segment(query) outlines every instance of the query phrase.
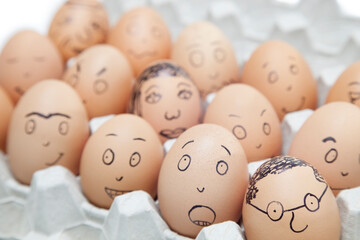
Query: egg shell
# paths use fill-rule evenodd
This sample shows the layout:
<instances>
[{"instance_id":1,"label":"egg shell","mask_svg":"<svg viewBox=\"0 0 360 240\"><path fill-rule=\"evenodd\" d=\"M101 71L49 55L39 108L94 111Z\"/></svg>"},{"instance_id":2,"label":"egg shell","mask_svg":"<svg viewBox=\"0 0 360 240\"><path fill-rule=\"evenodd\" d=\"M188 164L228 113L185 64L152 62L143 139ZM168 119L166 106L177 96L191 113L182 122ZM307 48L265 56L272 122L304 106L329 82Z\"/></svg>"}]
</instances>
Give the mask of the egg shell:
<instances>
[{"instance_id":1,"label":"egg shell","mask_svg":"<svg viewBox=\"0 0 360 240\"><path fill-rule=\"evenodd\" d=\"M132 98L130 103L129 112L133 113L140 116L149 122L154 128L163 142L169 139L176 138L188 128L199 123L202 113L201 101L198 89L183 69L177 65L170 61L157 61L144 70L137 80L132 93Z\"/></svg>"},{"instance_id":2,"label":"egg shell","mask_svg":"<svg viewBox=\"0 0 360 240\"><path fill-rule=\"evenodd\" d=\"M148 7L140 7L131 10L122 15L118 22L109 32L108 43L115 46L123 52L128 59L134 70L135 76L139 76L142 71L152 62L161 59L167 59L170 57L171 45L171 37L167 25L161 16L154 10Z\"/></svg>"},{"instance_id":3,"label":"egg shell","mask_svg":"<svg viewBox=\"0 0 360 240\"><path fill-rule=\"evenodd\" d=\"M205 98L209 93L214 92L231 83L240 82L240 72L234 50L229 40L219 28L210 22L204 21L200 21L189 25L181 32L172 50L171 59L177 63L187 71L200 91L202 97Z\"/></svg>"},{"instance_id":4,"label":"egg shell","mask_svg":"<svg viewBox=\"0 0 360 240\"><path fill-rule=\"evenodd\" d=\"M39 81L51 78L59 79L62 76L64 67L60 53L50 39L46 36L41 35L36 32L29 30L25 30L17 33L9 39L2 51L0 57L0 85L2 85L14 103L16 103L26 90Z\"/></svg>"},{"instance_id":5,"label":"egg shell","mask_svg":"<svg viewBox=\"0 0 360 240\"><path fill-rule=\"evenodd\" d=\"M243 206L243 222L247 240L261 240L265 239L270 240L300 239L307 240L314 239L339 240L341 230L339 210L334 196L324 178L319 174L317 170L303 160L288 156L280 156L271 159L262 164L251 178L249 184Z\"/></svg>"},{"instance_id":6,"label":"egg shell","mask_svg":"<svg viewBox=\"0 0 360 240\"><path fill-rule=\"evenodd\" d=\"M84 149L81 160L80 173L83 191L86 196L91 202L100 207L109 208L116 196L135 190L143 190L148 192L154 199L157 193L157 182L160 169L164 155L162 145L156 133L149 123L143 119L135 115L129 114L120 114L104 123L89 139Z\"/></svg>"},{"instance_id":7,"label":"egg shell","mask_svg":"<svg viewBox=\"0 0 360 240\"><path fill-rule=\"evenodd\" d=\"M91 47L82 52L75 60L74 64L68 68L63 77L63 80L70 84L78 93L82 99L90 118L112 114L124 113L126 110L130 96L134 79L131 67L127 59L119 50L112 46L104 44L100 44Z\"/></svg>"},{"instance_id":8,"label":"egg shell","mask_svg":"<svg viewBox=\"0 0 360 240\"><path fill-rule=\"evenodd\" d=\"M257 49L252 54L247 62L245 63L241 79L242 83L248 84L254 87L264 94L273 105L278 115L281 121L286 113L300 110L308 108L315 109L317 102L317 88L315 80L312 75L311 70L300 52L290 45L281 41L269 41L259 45Z\"/></svg>"},{"instance_id":9,"label":"egg shell","mask_svg":"<svg viewBox=\"0 0 360 240\"><path fill-rule=\"evenodd\" d=\"M7 151L11 170L15 178L23 184L29 184L35 171L55 165L61 165L71 170L74 174L78 174L79 170L79 163L82 151L89 134L88 120L86 111L77 93L67 84L59 80L45 80L36 84L27 91L15 107L10 123L7 140Z\"/></svg>"},{"instance_id":10,"label":"egg shell","mask_svg":"<svg viewBox=\"0 0 360 240\"><path fill-rule=\"evenodd\" d=\"M6 141L6 137L8 129L9 124L14 107L14 105L10 98L2 87L0 85L0 149L1 151L5 151Z\"/></svg>"},{"instance_id":11,"label":"egg shell","mask_svg":"<svg viewBox=\"0 0 360 240\"><path fill-rule=\"evenodd\" d=\"M289 154L303 159L316 167L325 178L336 196L340 190L360 186L360 137L360 110L357 106L347 102L332 102L317 109L308 119L294 137L289 150Z\"/></svg>"},{"instance_id":12,"label":"egg shell","mask_svg":"<svg viewBox=\"0 0 360 240\"><path fill-rule=\"evenodd\" d=\"M331 88L326 99L326 103L337 101L344 101L352 103L360 107L360 61L357 61L349 66L339 77Z\"/></svg>"},{"instance_id":13,"label":"egg shell","mask_svg":"<svg viewBox=\"0 0 360 240\"><path fill-rule=\"evenodd\" d=\"M212 123L220 125L231 131L241 144L246 154L248 162L257 161L281 154L282 138L280 122L276 113L273 107L263 94L254 88L248 85L237 83L239 84L231 84L218 91L214 99L209 105L206 111L204 119L204 123Z\"/></svg>"},{"instance_id":14,"label":"egg shell","mask_svg":"<svg viewBox=\"0 0 360 240\"><path fill-rule=\"evenodd\" d=\"M69 0L62 5L55 15L51 23L49 30L49 36L53 41L61 53L63 58L66 60L77 55L87 48L96 44L103 43L105 42L109 28L108 15L101 3L96 0Z\"/></svg>"},{"instance_id":15,"label":"egg shell","mask_svg":"<svg viewBox=\"0 0 360 240\"><path fill-rule=\"evenodd\" d=\"M229 220L238 221L241 215L242 203L248 182L247 160L244 152L238 140L226 129L220 126L213 124L201 124L193 127L181 134L167 154L161 167L159 178L158 191L158 195L159 205L162 216L172 230L184 236L195 237L203 227L213 224Z\"/></svg>"}]
</instances>

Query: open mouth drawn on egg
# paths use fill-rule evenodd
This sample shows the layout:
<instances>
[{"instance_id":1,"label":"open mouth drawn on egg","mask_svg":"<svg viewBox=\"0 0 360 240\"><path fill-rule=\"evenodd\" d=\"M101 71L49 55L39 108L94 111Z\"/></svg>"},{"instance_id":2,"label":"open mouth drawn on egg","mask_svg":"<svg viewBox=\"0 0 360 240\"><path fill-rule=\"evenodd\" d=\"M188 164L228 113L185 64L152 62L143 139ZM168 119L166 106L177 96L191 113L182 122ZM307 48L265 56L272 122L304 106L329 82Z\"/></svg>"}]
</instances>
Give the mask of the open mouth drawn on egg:
<instances>
[{"instance_id":1,"label":"open mouth drawn on egg","mask_svg":"<svg viewBox=\"0 0 360 240\"><path fill-rule=\"evenodd\" d=\"M126 190L124 191L110 188L106 187L105 188L104 187L105 191L110 198L114 199L115 197L126 193L127 193L132 191L126 191Z\"/></svg>"},{"instance_id":2,"label":"open mouth drawn on egg","mask_svg":"<svg viewBox=\"0 0 360 240\"><path fill-rule=\"evenodd\" d=\"M303 95L301 98L301 101L298 107L293 110L287 110L284 106L281 110L282 112L286 114L292 112L297 111L302 109L305 103L305 98Z\"/></svg>"},{"instance_id":3,"label":"open mouth drawn on egg","mask_svg":"<svg viewBox=\"0 0 360 240\"><path fill-rule=\"evenodd\" d=\"M203 205L195 205L189 210L188 215L189 218L192 223L201 227L208 226L214 223L215 219L216 219L216 215L215 211L211 208L207 206Z\"/></svg>"},{"instance_id":4,"label":"open mouth drawn on egg","mask_svg":"<svg viewBox=\"0 0 360 240\"><path fill-rule=\"evenodd\" d=\"M185 128L177 128L173 130L169 129L165 129L160 131L160 135L169 139L176 138L187 129Z\"/></svg>"},{"instance_id":5,"label":"open mouth drawn on egg","mask_svg":"<svg viewBox=\"0 0 360 240\"><path fill-rule=\"evenodd\" d=\"M63 157L64 153L59 153L59 155L55 161L48 163L46 163L47 166L51 166L57 164L55 163L59 162L62 157Z\"/></svg>"}]
</instances>

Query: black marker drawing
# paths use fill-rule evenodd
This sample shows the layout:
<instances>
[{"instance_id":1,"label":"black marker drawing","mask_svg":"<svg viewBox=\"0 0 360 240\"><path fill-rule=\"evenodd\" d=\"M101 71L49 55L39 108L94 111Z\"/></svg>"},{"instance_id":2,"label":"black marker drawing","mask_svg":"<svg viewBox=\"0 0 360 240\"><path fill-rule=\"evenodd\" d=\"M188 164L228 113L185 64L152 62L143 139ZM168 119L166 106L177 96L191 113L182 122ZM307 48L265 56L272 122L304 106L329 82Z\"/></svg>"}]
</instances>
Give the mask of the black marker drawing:
<instances>
[{"instance_id":1,"label":"black marker drawing","mask_svg":"<svg viewBox=\"0 0 360 240\"><path fill-rule=\"evenodd\" d=\"M191 161L191 159L190 155L186 154L184 154L180 159L177 165L178 170L182 171L186 171L190 165Z\"/></svg>"},{"instance_id":2,"label":"black marker drawing","mask_svg":"<svg viewBox=\"0 0 360 240\"><path fill-rule=\"evenodd\" d=\"M228 170L228 164L223 160L219 160L221 161L218 161L216 166L216 170L219 175L221 175L221 176L226 174Z\"/></svg>"},{"instance_id":3,"label":"black marker drawing","mask_svg":"<svg viewBox=\"0 0 360 240\"><path fill-rule=\"evenodd\" d=\"M171 130L173 129L165 129L161 130L159 134L164 137L169 139L176 138L182 134L186 129L187 128L180 128L182 127Z\"/></svg>"},{"instance_id":4,"label":"black marker drawing","mask_svg":"<svg viewBox=\"0 0 360 240\"><path fill-rule=\"evenodd\" d=\"M299 105L293 110L288 110L284 107L280 110L285 114L295 111L301 110L305 104L305 98L303 95L301 98L301 101Z\"/></svg>"},{"instance_id":5,"label":"black marker drawing","mask_svg":"<svg viewBox=\"0 0 360 240\"><path fill-rule=\"evenodd\" d=\"M112 164L115 158L115 154L111 148L107 148L104 152L102 158L103 163L107 165L108 165Z\"/></svg>"},{"instance_id":6,"label":"black marker drawing","mask_svg":"<svg viewBox=\"0 0 360 240\"><path fill-rule=\"evenodd\" d=\"M166 111L164 115L164 118L169 121L178 119L181 115L181 113L179 109L177 110L177 114L175 115L170 114Z\"/></svg>"},{"instance_id":7,"label":"black marker drawing","mask_svg":"<svg viewBox=\"0 0 360 240\"><path fill-rule=\"evenodd\" d=\"M39 112L31 112L27 114L26 113L25 117L36 116L43 118L48 119L55 116L59 116L64 117L70 119L72 118L68 115L63 113L51 113L47 115L43 114Z\"/></svg>"},{"instance_id":8,"label":"black marker drawing","mask_svg":"<svg viewBox=\"0 0 360 240\"><path fill-rule=\"evenodd\" d=\"M245 129L242 125L235 125L232 130L233 135L238 139L241 140L245 139L247 135L247 133Z\"/></svg>"},{"instance_id":9,"label":"black marker drawing","mask_svg":"<svg viewBox=\"0 0 360 240\"><path fill-rule=\"evenodd\" d=\"M141 160L141 155L139 154L141 153L135 152L130 156L129 163L131 167L135 167L139 164Z\"/></svg>"},{"instance_id":10,"label":"black marker drawing","mask_svg":"<svg viewBox=\"0 0 360 240\"><path fill-rule=\"evenodd\" d=\"M216 218L216 214L214 210L208 206L202 205L194 205L188 212L188 216L190 221L194 224L198 226L204 227L213 224ZM212 216L208 219L199 219L196 217L200 215L205 216ZM197 212L206 212L211 214L197 214Z\"/></svg>"},{"instance_id":11,"label":"black marker drawing","mask_svg":"<svg viewBox=\"0 0 360 240\"><path fill-rule=\"evenodd\" d=\"M107 195L112 199L113 199L117 196L130 192L132 191L126 190L119 190L107 187L104 188L104 189Z\"/></svg>"},{"instance_id":12,"label":"black marker drawing","mask_svg":"<svg viewBox=\"0 0 360 240\"><path fill-rule=\"evenodd\" d=\"M121 181L123 178L123 176L119 177L121 178L117 178L116 176L116 179L115 177L116 181Z\"/></svg>"},{"instance_id":13,"label":"black marker drawing","mask_svg":"<svg viewBox=\"0 0 360 240\"><path fill-rule=\"evenodd\" d=\"M65 154L61 152L60 154L59 152L59 155L55 161L48 163L45 164L48 166L53 166L54 165L61 160L61 159L64 155Z\"/></svg>"},{"instance_id":14,"label":"black marker drawing","mask_svg":"<svg viewBox=\"0 0 360 240\"><path fill-rule=\"evenodd\" d=\"M279 77L276 71L272 70L274 71L270 71L268 75L268 82L271 83L271 84L276 82L279 78Z\"/></svg>"},{"instance_id":15,"label":"black marker drawing","mask_svg":"<svg viewBox=\"0 0 360 240\"><path fill-rule=\"evenodd\" d=\"M203 191L204 193L205 188L203 186L201 190L197 187L198 192L202 193Z\"/></svg>"}]
</instances>

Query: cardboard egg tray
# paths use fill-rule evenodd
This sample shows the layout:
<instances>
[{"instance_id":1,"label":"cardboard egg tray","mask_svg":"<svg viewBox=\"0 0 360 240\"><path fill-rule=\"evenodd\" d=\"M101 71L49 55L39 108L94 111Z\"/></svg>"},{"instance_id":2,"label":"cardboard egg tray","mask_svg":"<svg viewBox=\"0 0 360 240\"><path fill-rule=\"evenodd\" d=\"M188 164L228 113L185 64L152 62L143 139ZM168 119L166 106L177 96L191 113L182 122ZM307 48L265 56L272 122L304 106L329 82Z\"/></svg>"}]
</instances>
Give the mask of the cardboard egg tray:
<instances>
[{"instance_id":1,"label":"cardboard egg tray","mask_svg":"<svg viewBox=\"0 0 360 240\"><path fill-rule=\"evenodd\" d=\"M345 68L360 58L360 19L345 13L335 0L291 0L286 3L279 0L215 0L211 1L203 0L192 1L188 0L134 0L130 1L114 0L105 0L104 3L113 25L122 13L134 7L146 5L155 8L164 18L168 25L174 41L184 26L197 20L209 20L221 28L233 44L240 66L242 66L259 43L271 39L281 39L293 45L305 56L317 80L319 92L319 105L323 104L330 87ZM136 191L117 197L109 210L98 208L87 201L81 190L80 179L61 166L55 166L35 173L30 186L21 185L13 177L9 168L7 157L0 152L0 239L102 239L106 240L119 239L188 239L172 231L161 217L157 203L144 191ZM336 198L341 213L342 229L341 240L360 239L360 187L342 191ZM203 228L196 239L245 239L245 235L241 226L234 222L229 221ZM312 114L312 110L304 110L286 115L282 123L283 139L283 153L286 154L294 136L307 118ZM249 164L249 173L253 174L262 161ZM97 119L93 121L90 128L94 129L105 120ZM171 141L165 144L166 149L171 148Z\"/></svg>"}]
</instances>

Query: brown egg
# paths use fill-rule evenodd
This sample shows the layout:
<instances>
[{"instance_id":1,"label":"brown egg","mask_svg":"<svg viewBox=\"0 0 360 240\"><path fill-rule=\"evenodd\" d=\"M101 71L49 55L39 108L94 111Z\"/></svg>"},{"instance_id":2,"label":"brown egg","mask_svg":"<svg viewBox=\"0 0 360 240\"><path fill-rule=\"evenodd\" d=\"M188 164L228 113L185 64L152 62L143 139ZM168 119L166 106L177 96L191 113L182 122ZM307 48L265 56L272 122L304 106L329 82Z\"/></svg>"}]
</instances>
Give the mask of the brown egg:
<instances>
[{"instance_id":1,"label":"brown egg","mask_svg":"<svg viewBox=\"0 0 360 240\"><path fill-rule=\"evenodd\" d=\"M182 68L169 61L159 61L149 66L139 77L133 90L131 102L129 111L144 118L152 125L161 138L162 142L177 137L188 128L199 123L202 112L200 95L195 85Z\"/></svg>"},{"instance_id":2,"label":"brown egg","mask_svg":"<svg viewBox=\"0 0 360 240\"><path fill-rule=\"evenodd\" d=\"M157 182L160 169L164 154L162 145L156 133L149 123L137 116L130 114L121 114L105 122L89 139L84 149L81 160L80 173L83 190L86 196L91 202L100 207L109 208L116 196L135 190L143 190L148 192L154 199L157 193Z\"/></svg>"},{"instance_id":3,"label":"brown egg","mask_svg":"<svg viewBox=\"0 0 360 240\"><path fill-rule=\"evenodd\" d=\"M165 22L157 12L148 7L140 7L129 11L124 14L113 28L109 31L108 43L120 49L126 56L132 65L135 75L138 76L147 66L147 65L156 60L169 58L171 45L171 37Z\"/></svg>"},{"instance_id":4,"label":"brown egg","mask_svg":"<svg viewBox=\"0 0 360 240\"><path fill-rule=\"evenodd\" d=\"M0 57L0 85L2 85L15 104L28 88L41 80L52 78L61 78L63 71L63 61L59 52L50 39L46 36L41 35L33 31L27 30L16 34L7 42L2 51Z\"/></svg>"},{"instance_id":5,"label":"brown egg","mask_svg":"<svg viewBox=\"0 0 360 240\"><path fill-rule=\"evenodd\" d=\"M6 137L10 120L13 111L14 105L10 98L1 86L0 87L0 151L5 151Z\"/></svg>"},{"instance_id":6,"label":"brown egg","mask_svg":"<svg viewBox=\"0 0 360 240\"><path fill-rule=\"evenodd\" d=\"M201 21L192 24L188 26L182 31L173 47L171 58L186 70L194 81L200 91L202 97L205 98L207 94L217 91L222 87L231 83L238 82L240 81L239 70L235 54L230 42L220 29L210 22Z\"/></svg>"},{"instance_id":7,"label":"brown egg","mask_svg":"<svg viewBox=\"0 0 360 240\"><path fill-rule=\"evenodd\" d=\"M82 99L90 118L111 114L116 114L125 112L130 96L134 77L129 62L123 54L113 46L103 44L91 47L80 54L76 59L73 65L69 68L67 70L63 77L64 81L70 84L78 93Z\"/></svg>"},{"instance_id":8,"label":"brown egg","mask_svg":"<svg viewBox=\"0 0 360 240\"><path fill-rule=\"evenodd\" d=\"M329 184L335 195L341 190L360 186L360 137L360 109L355 105L345 102L332 102L321 107L314 112L304 124L295 136L289 150L290 155L301 158L313 165L321 172Z\"/></svg>"},{"instance_id":9,"label":"brown egg","mask_svg":"<svg viewBox=\"0 0 360 240\"><path fill-rule=\"evenodd\" d=\"M297 50L287 43L279 41L269 41L260 45L254 52L246 63L244 67L242 78L242 82L250 85L256 88L265 95L273 105L281 121L285 114L291 112L308 108L315 109L317 102L317 86L310 69L304 58Z\"/></svg>"},{"instance_id":10,"label":"brown egg","mask_svg":"<svg viewBox=\"0 0 360 240\"><path fill-rule=\"evenodd\" d=\"M243 206L243 222L247 240L279 240L298 239L307 240L314 239L339 240L341 231L339 210L335 198L326 182L316 169L304 161L288 156L283 156L270 159L260 166L250 180Z\"/></svg>"},{"instance_id":11,"label":"brown egg","mask_svg":"<svg viewBox=\"0 0 360 240\"><path fill-rule=\"evenodd\" d=\"M172 230L176 231L180 234L194 238L203 227L229 220L238 221L241 216L242 203L248 182L248 177L247 162L245 154L239 142L229 131L222 127L214 124L200 124L189 129L178 138L166 156L160 171L158 189L158 197L161 214Z\"/></svg>"},{"instance_id":12,"label":"brown egg","mask_svg":"<svg viewBox=\"0 0 360 240\"><path fill-rule=\"evenodd\" d=\"M60 51L64 59L66 60L77 55L87 48L96 44L105 42L108 30L109 29L108 16L102 4L96 0L69 0L63 4L54 17L49 28L49 36L54 42Z\"/></svg>"},{"instance_id":13,"label":"brown egg","mask_svg":"<svg viewBox=\"0 0 360 240\"><path fill-rule=\"evenodd\" d=\"M10 123L7 141L7 151L11 170L15 178L23 184L30 184L34 172L54 165L61 165L71 170L74 174L78 174L79 168L79 163L83 147L89 135L89 130L87 114L79 96L69 85L59 80L45 80L36 84L28 90L20 100L14 110Z\"/></svg>"},{"instance_id":14,"label":"brown egg","mask_svg":"<svg viewBox=\"0 0 360 240\"><path fill-rule=\"evenodd\" d=\"M280 122L276 113L272 105L259 91L252 87L244 84L230 84L219 91L212 102L208 106L204 119L204 123L214 123L222 126L230 130L233 134L240 142L245 152L249 162L261 160L281 154L282 140Z\"/></svg>"},{"instance_id":15,"label":"brown egg","mask_svg":"<svg viewBox=\"0 0 360 240\"><path fill-rule=\"evenodd\" d=\"M349 66L340 76L335 83L331 88L326 99L326 103L337 101L344 101L352 103L360 107L360 61L358 61Z\"/></svg>"}]
</instances>

